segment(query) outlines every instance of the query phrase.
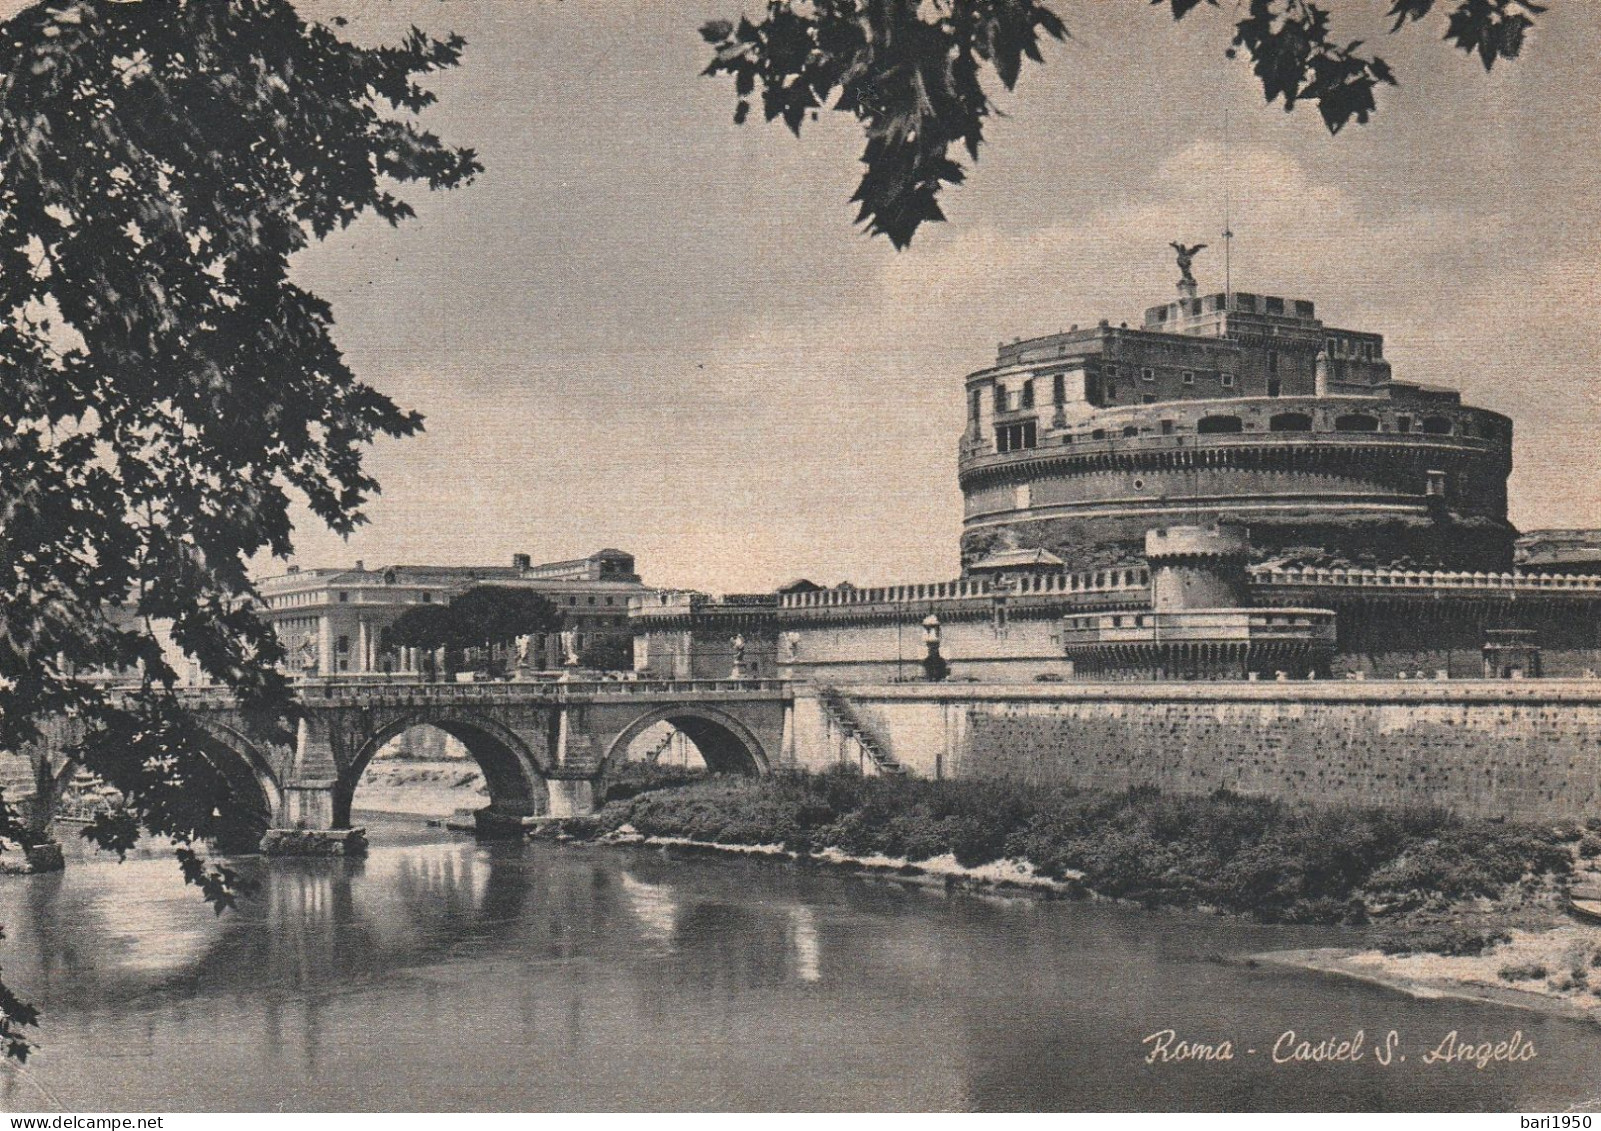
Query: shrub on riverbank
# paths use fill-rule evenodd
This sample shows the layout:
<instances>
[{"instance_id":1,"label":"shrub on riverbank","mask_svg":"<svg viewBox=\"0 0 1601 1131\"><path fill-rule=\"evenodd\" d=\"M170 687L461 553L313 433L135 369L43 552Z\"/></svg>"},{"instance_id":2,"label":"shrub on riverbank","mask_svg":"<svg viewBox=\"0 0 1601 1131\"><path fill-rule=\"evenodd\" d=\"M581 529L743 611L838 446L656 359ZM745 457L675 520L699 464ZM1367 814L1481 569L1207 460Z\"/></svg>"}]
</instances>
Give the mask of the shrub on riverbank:
<instances>
[{"instance_id":1,"label":"shrub on riverbank","mask_svg":"<svg viewBox=\"0 0 1601 1131\"><path fill-rule=\"evenodd\" d=\"M1207 796L1171 795L1147 788L1115 793L992 782L941 782L832 772L819 775L791 774L756 780L718 778L681 788L647 792L609 806L591 828L631 826L641 833L725 844L776 844L802 855L833 847L849 854L921 860L948 853L968 867L1006 858L1023 860L1048 877L1075 875L1093 892L1155 906L1212 907L1273 922L1361 922L1369 915L1435 911L1472 898L1496 898L1525 878L1548 879L1571 871L1570 830L1459 818L1434 810L1405 811L1295 804L1219 791Z\"/></svg>"}]
</instances>

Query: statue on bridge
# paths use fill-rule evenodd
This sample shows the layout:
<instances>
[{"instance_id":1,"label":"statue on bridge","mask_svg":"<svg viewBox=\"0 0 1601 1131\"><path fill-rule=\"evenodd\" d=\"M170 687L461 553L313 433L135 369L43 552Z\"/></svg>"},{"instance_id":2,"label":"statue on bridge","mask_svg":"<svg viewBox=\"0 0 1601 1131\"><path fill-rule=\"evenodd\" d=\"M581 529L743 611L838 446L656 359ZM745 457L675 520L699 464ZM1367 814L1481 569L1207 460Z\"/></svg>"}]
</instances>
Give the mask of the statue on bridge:
<instances>
[{"instance_id":1,"label":"statue on bridge","mask_svg":"<svg viewBox=\"0 0 1601 1131\"><path fill-rule=\"evenodd\" d=\"M729 679L737 680L745 678L743 665L746 642L742 634L736 634L730 642L733 654L733 663Z\"/></svg>"}]
</instances>

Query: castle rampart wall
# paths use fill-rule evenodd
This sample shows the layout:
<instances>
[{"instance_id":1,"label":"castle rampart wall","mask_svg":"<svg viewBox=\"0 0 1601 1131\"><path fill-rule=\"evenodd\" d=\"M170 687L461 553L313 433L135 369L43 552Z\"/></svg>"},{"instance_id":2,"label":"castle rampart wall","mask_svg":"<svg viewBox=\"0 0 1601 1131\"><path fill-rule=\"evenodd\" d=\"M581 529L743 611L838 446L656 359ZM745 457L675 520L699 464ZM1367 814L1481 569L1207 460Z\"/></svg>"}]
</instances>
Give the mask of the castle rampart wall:
<instances>
[{"instance_id":1,"label":"castle rampart wall","mask_svg":"<svg viewBox=\"0 0 1601 1131\"><path fill-rule=\"evenodd\" d=\"M850 703L896 760L921 777L1003 779L1114 790L1146 785L1182 793L1205 793L1216 789L1332 804L1438 806L1469 815L1526 819L1577 818L1601 813L1601 680L1541 681L1459 683L1377 682L1000 686L903 685L847 688ZM819 769L840 757L836 748L802 743L795 750L800 763ZM817 733L799 717L817 709L813 700L797 700L797 736Z\"/></svg>"}]
</instances>

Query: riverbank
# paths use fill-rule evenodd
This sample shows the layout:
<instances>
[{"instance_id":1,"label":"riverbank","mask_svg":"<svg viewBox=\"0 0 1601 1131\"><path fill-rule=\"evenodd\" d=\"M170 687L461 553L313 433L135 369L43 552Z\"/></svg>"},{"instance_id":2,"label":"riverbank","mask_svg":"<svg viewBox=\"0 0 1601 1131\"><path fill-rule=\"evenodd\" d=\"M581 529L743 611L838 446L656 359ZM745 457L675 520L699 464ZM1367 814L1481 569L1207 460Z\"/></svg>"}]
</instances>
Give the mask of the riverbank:
<instances>
[{"instance_id":1,"label":"riverbank","mask_svg":"<svg viewBox=\"0 0 1601 1131\"><path fill-rule=\"evenodd\" d=\"M476 763L467 759L376 758L367 766L353 800L357 809L435 818L449 817L461 809L476 809L488 804L488 792Z\"/></svg>"},{"instance_id":2,"label":"riverbank","mask_svg":"<svg viewBox=\"0 0 1601 1131\"><path fill-rule=\"evenodd\" d=\"M1007 783L941 782L832 773L738 780L714 779L659 790L636 782L637 792L590 817L547 822L537 836L597 843L643 844L677 852L716 852L778 859L927 886L1119 902L1245 916L1264 923L1357 925L1366 928L1371 947L1257 954L1255 960L1365 980L1418 997L1448 996L1535 1009L1565 1017L1601 1019L1601 929L1574 923L1563 911L1575 868L1596 854L1596 837L1574 824L1539 825L1460 818L1438 811L1400 811L1287 803L1220 792L1204 797L1033 788Z\"/></svg>"},{"instance_id":3,"label":"riverbank","mask_svg":"<svg viewBox=\"0 0 1601 1131\"><path fill-rule=\"evenodd\" d=\"M1531 1010L1550 1015L1601 1023L1601 928L1583 924L1557 921L1542 929L1510 929L1504 940L1475 955L1445 955L1423 951L1398 954L1376 949L1320 949L1267 952L1253 956L1255 960L1349 978L1384 986L1420 1000L1447 997Z\"/></svg>"},{"instance_id":4,"label":"riverbank","mask_svg":"<svg viewBox=\"0 0 1601 1131\"><path fill-rule=\"evenodd\" d=\"M595 840L628 827L640 835L716 845L774 846L798 857L826 860L831 854L915 865L947 856L968 870L1004 861L1044 880L1082 887L1085 893L1149 906L1222 911L1272 923L1344 924L1413 928L1424 945L1454 954L1478 953L1501 940L1503 918L1521 915L1531 922L1557 906L1584 830L1461 818L1440 811L1321 807L1218 792L1207 796L1179 796L1146 789L1112 793L1064 788L1045 789L1004 782L955 782L828 773L784 775L761 779L713 779L673 789L645 790L589 817L549 823L548 834ZM1473 908L1485 914L1460 922L1452 916Z\"/></svg>"},{"instance_id":5,"label":"riverbank","mask_svg":"<svg viewBox=\"0 0 1601 1131\"><path fill-rule=\"evenodd\" d=\"M648 836L627 825L594 838L572 836L557 822L537 830L534 839L564 839L605 845L636 846L658 849L670 854L726 856L763 859L840 871L867 877L888 879L910 886L1028 895L1049 898L1094 898L1075 873L1057 879L1039 874L1029 862L1003 859L976 866L962 865L949 853L913 862L904 857L888 857L880 855L855 855L832 848L805 854L790 851L780 844L729 844L672 836Z\"/></svg>"}]
</instances>

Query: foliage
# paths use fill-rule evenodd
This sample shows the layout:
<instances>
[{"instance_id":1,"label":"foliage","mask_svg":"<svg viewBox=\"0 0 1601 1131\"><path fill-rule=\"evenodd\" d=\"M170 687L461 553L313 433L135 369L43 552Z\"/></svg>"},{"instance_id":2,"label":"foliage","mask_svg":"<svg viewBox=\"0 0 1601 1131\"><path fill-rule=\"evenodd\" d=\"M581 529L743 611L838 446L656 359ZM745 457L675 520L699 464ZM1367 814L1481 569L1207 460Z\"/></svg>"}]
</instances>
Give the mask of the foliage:
<instances>
[{"instance_id":1,"label":"foliage","mask_svg":"<svg viewBox=\"0 0 1601 1131\"><path fill-rule=\"evenodd\" d=\"M454 606L435 604L418 604L407 609L390 625L390 641L397 646L431 650L440 648L458 649L477 642L475 627L467 622Z\"/></svg>"},{"instance_id":2,"label":"foliage","mask_svg":"<svg viewBox=\"0 0 1601 1131\"><path fill-rule=\"evenodd\" d=\"M83 733L73 755L126 795L144 828L173 838L184 874L220 909L232 898L233 878L194 855L190 845L223 829L241 801L208 761L171 689L176 678L152 627L168 620L173 641L273 727L290 711L285 680L273 670L283 651L256 609L246 562L258 553L291 553L290 499L298 495L332 530L350 532L376 485L363 469L362 448L376 436L416 433L421 421L357 379L332 343L330 306L290 281L290 256L370 211L395 224L412 212L391 190L398 181L449 189L479 170L472 151L449 148L408 119L434 99L417 79L457 63L463 41L412 33L399 45L365 49L342 40L333 28L303 21L289 0L118 3L113 0L54 0L22 10L0 30L0 436L0 748L22 749L47 717L72 716ZM143 686L127 695L102 693L76 674L87 667L142 672ZM115 848L128 841L127 821L91 825L90 835Z\"/></svg>"},{"instance_id":3,"label":"foliage","mask_svg":"<svg viewBox=\"0 0 1601 1131\"><path fill-rule=\"evenodd\" d=\"M996 112L986 82L997 78L1008 91L1016 85L1025 59L1042 63L1041 40L1068 38L1067 26L1046 0L768 0L760 19L712 20L700 30L714 52L705 74L731 76L736 91L735 123L744 123L759 89L765 120L780 119L795 134L824 107L854 116L864 132L863 175L852 199L869 234L885 234L897 248L906 247L921 224L945 218L937 200L942 187L962 183L966 171L950 150L958 145L977 161L986 119ZM1340 42L1326 0L1242 0L1232 15L1234 34L1226 56L1245 54L1269 104L1280 99L1288 112L1299 102L1313 102L1331 133L1354 121L1365 124L1376 108L1376 89L1397 81L1383 58L1365 51L1362 41ZM1451 0L1444 38L1480 58L1488 71L1498 59L1515 59L1542 6L1530 0ZM1391 0L1392 32L1430 17L1437 0ZM1182 20L1204 0L1150 0Z\"/></svg>"},{"instance_id":4,"label":"foliage","mask_svg":"<svg viewBox=\"0 0 1601 1131\"><path fill-rule=\"evenodd\" d=\"M395 645L429 650L444 649L448 655L473 646L483 646L487 652L493 645L507 643L519 636L552 631L560 625L560 613L547 598L531 590L500 586L478 586L464 592L448 605L434 604L414 605L401 614L390 627L390 639Z\"/></svg>"},{"instance_id":5,"label":"foliage","mask_svg":"<svg viewBox=\"0 0 1601 1131\"><path fill-rule=\"evenodd\" d=\"M831 847L859 857L880 856L917 861L948 853L970 867L1005 858L1028 861L1040 874L1061 879L1074 876L1100 895L1133 900L1152 906L1213 907L1271 922L1352 923L1499 894L1529 876L1562 876L1571 869L1571 858L1558 830L1454 817L1436 810L1404 811L1294 804L1220 791L1205 797L1164 794L1148 787L1119 793L1033 787L1011 782L940 782L833 772L752 780L719 778L683 788L640 793L615 814L614 824L630 823L642 833L730 844L778 844L803 854ZM1449 938L1443 944L1467 948L1469 940Z\"/></svg>"},{"instance_id":6,"label":"foliage","mask_svg":"<svg viewBox=\"0 0 1601 1131\"><path fill-rule=\"evenodd\" d=\"M706 778L706 770L699 768L689 768L642 761L624 761L609 772L606 784L606 797L609 802L625 800L653 790L672 788L699 782Z\"/></svg>"},{"instance_id":7,"label":"foliage","mask_svg":"<svg viewBox=\"0 0 1601 1131\"><path fill-rule=\"evenodd\" d=\"M579 667L599 671L632 671L634 666L633 641L631 637L611 635L593 634L578 652Z\"/></svg>"},{"instance_id":8,"label":"foliage","mask_svg":"<svg viewBox=\"0 0 1601 1131\"><path fill-rule=\"evenodd\" d=\"M1549 976L1549 970L1544 964L1533 962L1513 964L1501 968L1497 974L1500 979L1511 982L1538 980L1544 979Z\"/></svg>"},{"instance_id":9,"label":"foliage","mask_svg":"<svg viewBox=\"0 0 1601 1131\"><path fill-rule=\"evenodd\" d=\"M489 646L510 641L520 636L553 631L561 625L560 613L550 600L534 590L504 586L476 586L453 600L450 607L464 628L469 642Z\"/></svg>"}]
</instances>

